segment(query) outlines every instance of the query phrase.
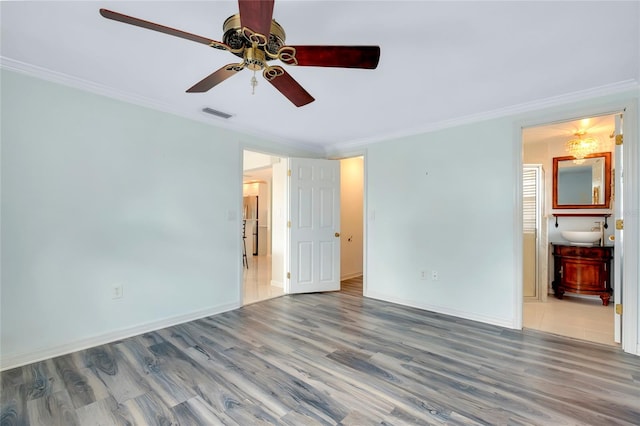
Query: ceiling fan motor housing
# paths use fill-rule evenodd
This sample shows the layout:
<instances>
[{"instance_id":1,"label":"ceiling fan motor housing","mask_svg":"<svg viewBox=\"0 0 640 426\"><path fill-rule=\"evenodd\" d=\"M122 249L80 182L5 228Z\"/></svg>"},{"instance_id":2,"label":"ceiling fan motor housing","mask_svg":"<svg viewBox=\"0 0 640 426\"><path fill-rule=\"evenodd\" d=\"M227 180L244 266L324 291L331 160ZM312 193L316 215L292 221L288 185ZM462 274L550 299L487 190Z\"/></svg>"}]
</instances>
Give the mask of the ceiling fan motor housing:
<instances>
[{"instance_id":1,"label":"ceiling fan motor housing","mask_svg":"<svg viewBox=\"0 0 640 426\"><path fill-rule=\"evenodd\" d=\"M236 52L232 52L237 56L243 58L248 68L254 70L260 69L264 66L257 67L257 62L252 61L267 61L275 59L280 48L285 45L286 35L284 30L281 25L274 20L271 21L270 35L263 35L269 39L266 44L259 45L254 49L253 43L245 36L241 23L239 14L235 14L224 21L223 28L223 42L232 48ZM249 49L255 51L248 53Z\"/></svg>"}]
</instances>

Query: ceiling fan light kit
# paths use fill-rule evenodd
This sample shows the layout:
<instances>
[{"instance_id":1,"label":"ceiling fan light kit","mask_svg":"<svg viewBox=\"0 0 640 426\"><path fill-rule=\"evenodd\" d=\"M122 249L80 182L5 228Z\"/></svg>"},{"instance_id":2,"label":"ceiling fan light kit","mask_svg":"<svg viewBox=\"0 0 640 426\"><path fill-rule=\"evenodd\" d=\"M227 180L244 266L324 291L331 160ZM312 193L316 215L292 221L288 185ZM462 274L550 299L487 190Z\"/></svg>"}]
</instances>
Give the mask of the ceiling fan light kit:
<instances>
[{"instance_id":1,"label":"ceiling fan light kit","mask_svg":"<svg viewBox=\"0 0 640 426\"><path fill-rule=\"evenodd\" d=\"M152 30L207 45L218 50L225 50L241 58L242 62L225 65L189 88L187 93L201 93L206 92L233 75L246 68L254 72L262 71L263 77L295 105L299 107L314 101L313 97L280 65L268 65L269 61L278 60L286 65L371 69L375 69L379 63L380 51L379 46L289 46L285 44L286 34L282 26L272 18L274 0L238 0L239 13L227 18L223 25L223 42L218 41L105 9L100 9L100 14L105 18ZM257 83L254 75L251 80L251 86L254 91Z\"/></svg>"}]
</instances>

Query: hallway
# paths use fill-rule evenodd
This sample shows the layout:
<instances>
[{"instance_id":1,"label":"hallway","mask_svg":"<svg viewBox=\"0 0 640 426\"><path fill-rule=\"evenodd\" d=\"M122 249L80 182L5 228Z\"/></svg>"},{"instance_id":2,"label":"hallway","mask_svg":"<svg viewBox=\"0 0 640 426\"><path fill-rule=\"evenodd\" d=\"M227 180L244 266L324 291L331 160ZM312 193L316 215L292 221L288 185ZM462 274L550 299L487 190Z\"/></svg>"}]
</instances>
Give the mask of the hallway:
<instances>
[{"instance_id":1,"label":"hallway","mask_svg":"<svg viewBox=\"0 0 640 426\"><path fill-rule=\"evenodd\" d=\"M271 285L271 256L248 256L249 268L244 268L243 291L243 305L246 305L270 299L284 295L284 288ZM363 276L353 278L341 281L341 291L356 296L363 296Z\"/></svg>"},{"instance_id":2,"label":"hallway","mask_svg":"<svg viewBox=\"0 0 640 426\"><path fill-rule=\"evenodd\" d=\"M284 294L284 288L271 285L271 256L256 256L248 255L248 261L249 267L244 269L243 288L243 305L246 305L262 301L281 296Z\"/></svg>"}]
</instances>

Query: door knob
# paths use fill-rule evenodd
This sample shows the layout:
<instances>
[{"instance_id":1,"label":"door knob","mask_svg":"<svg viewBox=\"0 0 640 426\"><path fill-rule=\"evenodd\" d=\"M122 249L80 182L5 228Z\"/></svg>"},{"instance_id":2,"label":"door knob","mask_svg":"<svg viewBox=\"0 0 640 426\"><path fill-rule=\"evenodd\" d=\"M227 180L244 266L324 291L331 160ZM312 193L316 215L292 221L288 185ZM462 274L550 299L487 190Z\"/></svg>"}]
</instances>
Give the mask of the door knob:
<instances>
[{"instance_id":1,"label":"door knob","mask_svg":"<svg viewBox=\"0 0 640 426\"><path fill-rule=\"evenodd\" d=\"M338 232L336 232L335 235L336 238L340 237L340 233Z\"/></svg>"}]
</instances>

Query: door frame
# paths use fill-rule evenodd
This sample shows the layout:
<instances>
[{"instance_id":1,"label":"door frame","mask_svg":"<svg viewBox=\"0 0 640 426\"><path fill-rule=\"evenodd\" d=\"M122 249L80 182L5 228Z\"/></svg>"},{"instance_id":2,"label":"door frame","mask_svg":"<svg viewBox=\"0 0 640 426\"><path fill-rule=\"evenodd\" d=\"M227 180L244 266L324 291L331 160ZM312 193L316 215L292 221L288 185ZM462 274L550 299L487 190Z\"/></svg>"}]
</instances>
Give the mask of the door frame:
<instances>
[{"instance_id":1,"label":"door frame","mask_svg":"<svg viewBox=\"0 0 640 426\"><path fill-rule=\"evenodd\" d=\"M514 132L513 163L516 182L522 182L523 152L523 129L527 127L541 126L564 121L570 121L590 116L611 115L624 112L625 119L623 125L625 153L623 160L623 167L625 171L625 183L623 191L626 212L636 212L640 210L638 156L639 145L638 140L639 129L638 116L638 98L621 101L598 103L591 101L589 106L578 106L554 109L554 112L544 112L536 118L515 121ZM640 248L639 223L635 220L627 220L624 225L626 238L624 240L623 278L622 291L624 300L628 301L624 307L622 322L623 329L621 347L624 352L640 355L640 348L638 344L638 287ZM515 284L513 306L515 315L514 328L522 329L523 303L523 273L522 258L523 254L522 197L522 185L516 185L514 220L514 246Z\"/></svg>"},{"instance_id":2,"label":"door frame","mask_svg":"<svg viewBox=\"0 0 640 426\"><path fill-rule=\"evenodd\" d=\"M616 262L616 252L618 259L621 255L624 258L623 229L618 229L616 225L617 219L624 219L624 193L622 197L615 197L615 189L618 188L618 192L621 192L619 188L624 187L624 160L620 165L620 159L624 157L624 143L619 145L616 141L614 148L614 157L616 161L616 167L611 171L615 174L612 177L612 191L614 198L614 209L618 212L623 212L615 216L613 221L614 231L614 262L612 272L614 274L613 281L613 291L612 298L614 304L622 303L622 266L621 262ZM622 342L622 312L618 312L617 309L614 313L614 341L618 343ZM615 116L614 135L617 141L618 134L623 136L624 128L624 113Z\"/></svg>"},{"instance_id":3,"label":"door frame","mask_svg":"<svg viewBox=\"0 0 640 426\"><path fill-rule=\"evenodd\" d=\"M337 160L335 161L356 157L363 157L363 209L362 213L363 217L363 239L362 243L363 283L363 296L367 296L367 253L368 219L369 217L367 203L367 149L363 148L338 156L329 156L322 159ZM242 212L243 194L243 180L244 164L243 155L244 151L250 151L280 158L281 162L279 164L285 165L289 158L295 157L295 155L279 153L262 148L256 147L241 143L239 147L240 170L239 197L239 206L238 211ZM283 201L282 206L277 206L272 201L271 222L271 242L276 238L274 234L278 232L286 233L286 226L281 223L278 226L280 215L286 215L289 203L288 194L285 194ZM287 265L282 264L277 267L272 266L271 285L281 285L283 289L284 294L290 294L289 287L289 282L284 275L286 275L290 255L288 245L284 251L283 256L287 258L286 261ZM240 306L243 306L244 286L243 280L244 268L240 254L238 267L239 273L239 294ZM282 281L274 280L274 276L282 269ZM273 198L274 185L272 176L271 189L272 196ZM286 222L286 219L281 218L280 222ZM289 238L283 237L287 242ZM239 246L239 252L243 248ZM241 229L241 219L239 225ZM273 262L277 261L272 258Z\"/></svg>"}]
</instances>

